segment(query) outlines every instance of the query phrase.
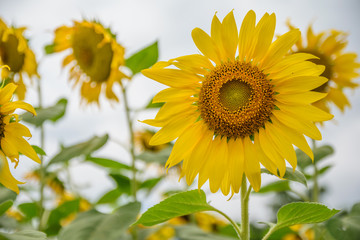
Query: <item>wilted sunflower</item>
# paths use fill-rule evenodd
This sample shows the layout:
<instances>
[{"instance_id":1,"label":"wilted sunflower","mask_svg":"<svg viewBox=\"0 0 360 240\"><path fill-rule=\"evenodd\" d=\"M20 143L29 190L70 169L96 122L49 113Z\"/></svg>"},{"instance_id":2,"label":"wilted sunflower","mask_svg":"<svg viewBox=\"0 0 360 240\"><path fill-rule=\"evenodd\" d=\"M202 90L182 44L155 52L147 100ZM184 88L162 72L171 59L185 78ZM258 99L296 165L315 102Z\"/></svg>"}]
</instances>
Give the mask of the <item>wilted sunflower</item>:
<instances>
[{"instance_id":1,"label":"wilted sunflower","mask_svg":"<svg viewBox=\"0 0 360 240\"><path fill-rule=\"evenodd\" d=\"M227 15L221 24L216 14L213 19L210 36L198 27L192 31L192 37L196 45L203 55L197 54L184 56L165 62L159 62L150 69L142 71L144 75L170 87L160 92L154 97L153 102L166 102L153 120L144 120L147 124L162 128L152 138L149 144L156 145L161 144L177 139L166 165L169 169L183 160L182 176L186 176L187 184L191 183L199 173L198 185L199 189L208 179L212 193L220 188L225 195L239 192L244 172L255 191L259 190L261 184L260 163L276 175L283 176L286 170L285 158L295 170L297 161L293 145L297 146L313 159L313 154L303 134L315 139L321 139L321 134L313 122L331 119L333 116L311 105L315 101L325 97L325 93L312 92L311 90L324 84L328 79L318 76L323 72L324 67L305 60L316 58L312 55L305 53L287 55L291 47L300 37L300 30L291 30L272 43L275 27L275 15L266 13L256 25L256 17L254 11L249 11L244 19L239 34L232 11Z\"/></svg>"},{"instance_id":2,"label":"wilted sunflower","mask_svg":"<svg viewBox=\"0 0 360 240\"><path fill-rule=\"evenodd\" d=\"M11 174L7 158L11 160L15 165L15 169L19 162L19 152L38 163L41 163L39 157L31 146L24 138L25 137L29 138L32 136L28 128L19 123L19 116L13 112L18 108L28 111L35 115L37 115L33 107L29 104L22 101L11 101L12 96L17 87L15 84L11 83L0 89L0 160L0 183L9 189L19 194L18 184L24 184L16 179Z\"/></svg>"},{"instance_id":3,"label":"wilted sunflower","mask_svg":"<svg viewBox=\"0 0 360 240\"><path fill-rule=\"evenodd\" d=\"M18 87L15 93L16 93L20 101L25 98L26 90L26 86L24 83L24 73L26 73L30 80L34 76L38 76L37 69L37 65L34 53L30 49L27 43L27 39L23 35L23 33L26 28L22 27L20 28L8 27L0 18L0 65L8 65L11 69L3 68L2 71L1 78L5 79L9 78L10 81L16 83Z\"/></svg>"},{"instance_id":4,"label":"wilted sunflower","mask_svg":"<svg viewBox=\"0 0 360 240\"><path fill-rule=\"evenodd\" d=\"M118 101L118 97L113 90L114 83L121 84L121 80L127 76L118 69L124 64L124 48L116 42L116 38L109 29L105 29L100 23L85 21L80 22L74 21L74 27L62 26L56 29L54 43L47 48L51 52L59 52L70 48L72 52L63 60L63 66L70 65L70 80L74 80L74 85L81 84L81 95L86 103L95 103L99 104L99 98L101 91L105 91L105 95L108 99Z\"/></svg>"},{"instance_id":5,"label":"wilted sunflower","mask_svg":"<svg viewBox=\"0 0 360 240\"><path fill-rule=\"evenodd\" d=\"M355 88L359 85L353 82L354 79L359 76L356 69L360 68L360 64L356 60L357 56L356 53L345 53L344 49L348 43L346 39L347 35L343 32L335 30L321 32L314 35L311 24L308 28L306 38L307 45L304 44L301 38L296 42L296 46L293 50L294 54L299 52L312 54L318 57L318 59L311 59L312 62L325 66L325 71L320 75L329 79L330 80L312 91L328 93L326 97L312 104L330 113L330 108L329 103L333 103L342 111L344 111L345 107L350 105L350 103L343 91L346 88ZM288 21L289 28L294 30L294 28Z\"/></svg>"}]
</instances>

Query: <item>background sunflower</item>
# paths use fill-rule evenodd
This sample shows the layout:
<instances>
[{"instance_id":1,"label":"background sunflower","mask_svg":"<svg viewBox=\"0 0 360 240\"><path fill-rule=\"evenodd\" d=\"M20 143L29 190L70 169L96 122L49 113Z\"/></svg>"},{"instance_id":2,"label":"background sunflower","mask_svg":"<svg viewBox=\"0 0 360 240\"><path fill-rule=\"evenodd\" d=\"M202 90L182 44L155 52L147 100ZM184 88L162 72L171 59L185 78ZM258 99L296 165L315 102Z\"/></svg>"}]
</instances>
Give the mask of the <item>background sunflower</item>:
<instances>
[{"instance_id":1,"label":"background sunflower","mask_svg":"<svg viewBox=\"0 0 360 240\"><path fill-rule=\"evenodd\" d=\"M11 82L17 83L18 87L15 92L20 100L24 100L26 93L28 84L24 84L24 73L30 79L36 76L39 77L37 70L37 63L33 51L29 48L28 41L24 36L25 27L21 27L17 28L12 26L7 26L4 21L0 17L0 65L8 65L10 68L10 70L6 68L2 69L1 79L7 79Z\"/></svg>"}]
</instances>

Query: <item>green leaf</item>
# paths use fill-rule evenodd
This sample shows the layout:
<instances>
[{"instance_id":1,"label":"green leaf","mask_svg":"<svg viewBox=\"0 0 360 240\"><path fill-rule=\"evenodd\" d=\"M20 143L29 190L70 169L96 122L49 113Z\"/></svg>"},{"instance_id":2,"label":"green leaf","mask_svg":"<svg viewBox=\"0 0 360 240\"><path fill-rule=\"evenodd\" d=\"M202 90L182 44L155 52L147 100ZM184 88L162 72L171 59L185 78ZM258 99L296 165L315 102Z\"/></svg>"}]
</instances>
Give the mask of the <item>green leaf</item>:
<instances>
[{"instance_id":1,"label":"green leaf","mask_svg":"<svg viewBox=\"0 0 360 240\"><path fill-rule=\"evenodd\" d=\"M334 153L334 149L329 145L323 145L325 146L317 147L314 151L313 149L314 157L314 162L316 163L328 156L332 155ZM306 154L299 149L297 149L296 152L298 162L298 166L303 170L307 167L313 164L311 160Z\"/></svg>"},{"instance_id":2,"label":"green leaf","mask_svg":"<svg viewBox=\"0 0 360 240\"><path fill-rule=\"evenodd\" d=\"M127 170L131 170L131 167L125 164L118 162L117 161L104 158L97 158L89 156L87 156L85 160L93 163L103 167L118 170L124 169Z\"/></svg>"},{"instance_id":3,"label":"green leaf","mask_svg":"<svg viewBox=\"0 0 360 240\"><path fill-rule=\"evenodd\" d=\"M133 55L127 59L126 58L125 65L132 71L133 75L134 75L140 72L141 70L146 69L150 67L157 62L158 58L158 43L156 40L156 42L147 47L146 47Z\"/></svg>"},{"instance_id":4,"label":"green leaf","mask_svg":"<svg viewBox=\"0 0 360 240\"><path fill-rule=\"evenodd\" d=\"M97 202L97 204L104 204L113 203L124 193L117 188L114 189L109 191L102 196Z\"/></svg>"},{"instance_id":5,"label":"green leaf","mask_svg":"<svg viewBox=\"0 0 360 240\"><path fill-rule=\"evenodd\" d=\"M154 178L148 179L143 182L139 185L138 189L145 189L149 191L150 191L164 178L162 177L157 177L159 178Z\"/></svg>"},{"instance_id":6,"label":"green leaf","mask_svg":"<svg viewBox=\"0 0 360 240\"><path fill-rule=\"evenodd\" d=\"M54 42L53 44L46 45L44 48L46 54L51 54L55 52L54 48L55 46Z\"/></svg>"},{"instance_id":7,"label":"green leaf","mask_svg":"<svg viewBox=\"0 0 360 240\"><path fill-rule=\"evenodd\" d=\"M31 202L27 203L24 203L19 205L18 208L26 217L29 220L39 215L39 209L37 203Z\"/></svg>"},{"instance_id":8,"label":"green leaf","mask_svg":"<svg viewBox=\"0 0 360 240\"><path fill-rule=\"evenodd\" d=\"M151 99L145 108L145 109L149 109L160 108L165 104L165 102L161 102L153 103L152 100L154 99Z\"/></svg>"},{"instance_id":9,"label":"green leaf","mask_svg":"<svg viewBox=\"0 0 360 240\"><path fill-rule=\"evenodd\" d=\"M286 171L283 177L284 179L292 181L298 182L306 186L307 188L307 183L306 178L304 175L304 174L297 170L293 171L293 169L289 167L286 167ZM261 173L264 173L276 176L266 169L262 168L261 171Z\"/></svg>"},{"instance_id":10,"label":"green leaf","mask_svg":"<svg viewBox=\"0 0 360 240\"><path fill-rule=\"evenodd\" d=\"M110 177L114 179L118 187L118 190L123 194L131 195L131 182L129 178L123 175L119 174L109 174Z\"/></svg>"},{"instance_id":11,"label":"green leaf","mask_svg":"<svg viewBox=\"0 0 360 240\"><path fill-rule=\"evenodd\" d=\"M12 200L14 201L16 199L17 195L16 193L4 187L3 188L1 184L0 186L0 203L2 203L8 200Z\"/></svg>"},{"instance_id":12,"label":"green leaf","mask_svg":"<svg viewBox=\"0 0 360 240\"><path fill-rule=\"evenodd\" d=\"M216 234L204 232L203 230L195 226L187 225L189 226L184 225L186 226L182 226L176 227L177 239L182 240L235 240L239 238L233 238L233 237Z\"/></svg>"},{"instance_id":13,"label":"green leaf","mask_svg":"<svg viewBox=\"0 0 360 240\"><path fill-rule=\"evenodd\" d=\"M0 233L0 239L3 240L46 240L47 238L46 234L45 233L33 230L22 230L11 234L5 233Z\"/></svg>"},{"instance_id":14,"label":"green leaf","mask_svg":"<svg viewBox=\"0 0 360 240\"><path fill-rule=\"evenodd\" d=\"M332 239L337 239L348 240L357 239L360 234L360 203L356 203L352 208L351 211L347 214L333 218L326 222L325 228L327 232L331 237L328 237L329 240L332 236Z\"/></svg>"},{"instance_id":15,"label":"green leaf","mask_svg":"<svg viewBox=\"0 0 360 240\"><path fill-rule=\"evenodd\" d=\"M65 115L66 108L67 106L68 100L64 98L62 98L53 106L45 108L35 108L37 115L35 116L28 112L21 115L22 120L33 125L37 127L41 126L45 121L50 120L50 121L55 122L61 118Z\"/></svg>"},{"instance_id":16,"label":"green leaf","mask_svg":"<svg viewBox=\"0 0 360 240\"><path fill-rule=\"evenodd\" d=\"M146 151L137 156L137 158L142 160L146 162L147 163L158 163L162 165L164 165L169 157L172 150L172 147L168 147L158 152L156 152Z\"/></svg>"},{"instance_id":17,"label":"green leaf","mask_svg":"<svg viewBox=\"0 0 360 240\"><path fill-rule=\"evenodd\" d=\"M38 146L34 145L31 145L32 147L38 155L45 156L46 156L46 154L44 150Z\"/></svg>"},{"instance_id":18,"label":"green leaf","mask_svg":"<svg viewBox=\"0 0 360 240\"><path fill-rule=\"evenodd\" d=\"M176 194L168 198L156 205L147 210L140 218L135 224L141 224L145 226L152 226L166 221L172 218L185 215L191 214L196 212L216 210L206 202L206 197L205 193L201 190L193 190Z\"/></svg>"},{"instance_id":19,"label":"green leaf","mask_svg":"<svg viewBox=\"0 0 360 240\"><path fill-rule=\"evenodd\" d=\"M61 228L60 220L64 219L70 215L70 214L75 213L79 211L80 201L79 199L74 199L76 200L67 201L63 203L52 211L51 211L50 215L48 219L47 226L48 226L45 232L49 235L54 235L58 234L58 233Z\"/></svg>"},{"instance_id":20,"label":"green leaf","mask_svg":"<svg viewBox=\"0 0 360 240\"><path fill-rule=\"evenodd\" d=\"M135 221L140 209L141 204L137 202L135 203L131 203L121 207L112 214L103 214L93 210L83 213L79 214L77 218L69 225L63 229L61 231L58 238L60 240L100 240L98 239L114 240L123 239L122 236L127 232L129 225Z\"/></svg>"},{"instance_id":21,"label":"green leaf","mask_svg":"<svg viewBox=\"0 0 360 240\"><path fill-rule=\"evenodd\" d=\"M286 227L289 227L296 224L305 224L322 222L330 218L340 210L330 209L324 205L318 203L300 202L291 203L284 206L280 208L277 214L277 224L273 227L273 231Z\"/></svg>"},{"instance_id":22,"label":"green leaf","mask_svg":"<svg viewBox=\"0 0 360 240\"><path fill-rule=\"evenodd\" d=\"M96 136L85 142L80 143L72 146L63 148L56 156L51 159L48 165L50 165L54 163L67 162L73 158L84 155L86 156L97 150L103 146L107 142L108 138L109 138L107 134L105 135L100 137Z\"/></svg>"},{"instance_id":23,"label":"green leaf","mask_svg":"<svg viewBox=\"0 0 360 240\"><path fill-rule=\"evenodd\" d=\"M268 184L269 185L262 186L260 190L256 193L262 193L275 192L279 192L291 190L290 186L289 185L289 181L280 180L280 181L273 182Z\"/></svg>"},{"instance_id":24,"label":"green leaf","mask_svg":"<svg viewBox=\"0 0 360 240\"><path fill-rule=\"evenodd\" d=\"M332 165L328 165L322 168L318 171L318 175L322 175L332 168L333 166Z\"/></svg>"},{"instance_id":25,"label":"green leaf","mask_svg":"<svg viewBox=\"0 0 360 240\"><path fill-rule=\"evenodd\" d=\"M6 201L1 203L0 206L0 216L1 216L13 205L13 201L12 200L8 200Z\"/></svg>"}]
</instances>

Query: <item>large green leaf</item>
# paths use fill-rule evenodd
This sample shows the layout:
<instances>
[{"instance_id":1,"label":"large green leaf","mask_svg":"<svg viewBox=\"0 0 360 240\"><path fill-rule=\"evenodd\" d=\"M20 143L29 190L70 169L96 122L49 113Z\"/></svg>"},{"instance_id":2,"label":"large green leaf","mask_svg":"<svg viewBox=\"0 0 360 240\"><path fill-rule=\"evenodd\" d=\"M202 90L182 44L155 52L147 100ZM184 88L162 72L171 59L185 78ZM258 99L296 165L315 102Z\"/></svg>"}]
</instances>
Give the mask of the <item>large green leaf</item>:
<instances>
[{"instance_id":1,"label":"large green leaf","mask_svg":"<svg viewBox=\"0 0 360 240\"><path fill-rule=\"evenodd\" d=\"M307 188L307 183L306 178L304 175L304 174L297 170L293 171L293 169L287 166L285 174L283 177L284 179L292 181L298 182L306 186ZM270 174L276 176L266 169L262 168L261 170L261 174L262 173Z\"/></svg>"},{"instance_id":2,"label":"large green leaf","mask_svg":"<svg viewBox=\"0 0 360 240\"><path fill-rule=\"evenodd\" d=\"M201 190L193 190L189 191L180 193L171 196L158 204L152 207L145 212L135 224L141 224L145 226L152 226L166 221L172 218L185 215L191 214L196 212L216 210L206 202L206 197L205 193Z\"/></svg>"},{"instance_id":3,"label":"large green leaf","mask_svg":"<svg viewBox=\"0 0 360 240\"><path fill-rule=\"evenodd\" d=\"M127 170L131 170L131 167L127 165L114 160L103 158L97 158L89 156L87 156L85 160L106 168L108 168L116 170L120 170L124 169Z\"/></svg>"},{"instance_id":4,"label":"large green leaf","mask_svg":"<svg viewBox=\"0 0 360 240\"><path fill-rule=\"evenodd\" d=\"M7 233L0 233L0 240L46 240L47 238L45 233L33 230L22 230L11 234Z\"/></svg>"},{"instance_id":5,"label":"large green leaf","mask_svg":"<svg viewBox=\"0 0 360 240\"><path fill-rule=\"evenodd\" d=\"M296 203L291 203L284 206L280 208L277 214L277 223L269 229L272 233L280 229L291 226L297 224L305 224L322 222L329 219L340 210L330 209L324 205L318 203L300 202L294 202Z\"/></svg>"},{"instance_id":6,"label":"large green leaf","mask_svg":"<svg viewBox=\"0 0 360 240\"><path fill-rule=\"evenodd\" d=\"M26 122L34 125L37 127L41 126L45 121L49 120L53 122L55 122L64 116L65 114L66 109L68 101L64 98L62 98L53 106L45 108L35 108L37 115L35 116L28 112L21 115L22 120Z\"/></svg>"},{"instance_id":7,"label":"large green leaf","mask_svg":"<svg viewBox=\"0 0 360 240\"><path fill-rule=\"evenodd\" d=\"M261 193L276 192L288 191L291 190L291 189L289 185L289 181L280 180L280 181L273 182L261 187L261 189L256 193ZM253 192L255 193L257 192Z\"/></svg>"},{"instance_id":8,"label":"large green leaf","mask_svg":"<svg viewBox=\"0 0 360 240\"><path fill-rule=\"evenodd\" d=\"M134 75L140 72L141 70L146 69L150 67L157 62L158 58L158 42L156 42L146 47L133 55L127 59L126 58L125 65L132 71L133 75Z\"/></svg>"},{"instance_id":9,"label":"large green leaf","mask_svg":"<svg viewBox=\"0 0 360 240\"><path fill-rule=\"evenodd\" d=\"M63 148L57 155L50 160L49 165L54 163L67 162L73 158L85 155L85 156L89 155L100 148L104 145L105 145L108 139L109 138L107 134L101 137L95 136L89 140L75 145Z\"/></svg>"},{"instance_id":10,"label":"large green leaf","mask_svg":"<svg viewBox=\"0 0 360 240\"><path fill-rule=\"evenodd\" d=\"M0 206L0 216L1 216L13 205L13 201L12 200L8 200L6 201L1 203Z\"/></svg>"},{"instance_id":11,"label":"large green leaf","mask_svg":"<svg viewBox=\"0 0 360 240\"><path fill-rule=\"evenodd\" d=\"M126 232L131 223L135 221L140 209L140 203L131 203L121 207L112 214L103 214L93 210L80 214L72 223L63 229L61 231L58 238L60 240L97 240L101 239L112 240L125 239L120 237L127 233Z\"/></svg>"}]
</instances>

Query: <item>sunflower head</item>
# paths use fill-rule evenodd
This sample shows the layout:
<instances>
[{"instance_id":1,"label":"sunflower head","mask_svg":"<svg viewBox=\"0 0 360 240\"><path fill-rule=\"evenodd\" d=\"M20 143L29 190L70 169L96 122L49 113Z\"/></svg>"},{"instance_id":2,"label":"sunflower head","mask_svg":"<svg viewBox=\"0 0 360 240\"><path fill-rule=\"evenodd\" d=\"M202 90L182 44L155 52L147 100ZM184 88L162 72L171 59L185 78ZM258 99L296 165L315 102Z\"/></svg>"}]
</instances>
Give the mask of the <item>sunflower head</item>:
<instances>
[{"instance_id":1,"label":"sunflower head","mask_svg":"<svg viewBox=\"0 0 360 240\"><path fill-rule=\"evenodd\" d=\"M314 105L328 112L331 112L330 107L332 103L342 111L348 106L350 106L350 103L343 91L348 88L353 89L359 85L353 81L359 76L358 69L360 66L356 59L357 55L351 52L345 52L344 50L348 43L347 38L347 34L343 32L335 30L324 31L317 34L314 33L311 24L308 28L306 35L306 39L299 39L292 51L294 53L299 53L299 52L312 54L318 58L316 59L309 60L317 64L325 66L325 70L321 75L330 80L312 91L327 93L326 97L318 101L314 102ZM290 29L294 28L289 21L288 25Z\"/></svg>"},{"instance_id":2,"label":"sunflower head","mask_svg":"<svg viewBox=\"0 0 360 240\"><path fill-rule=\"evenodd\" d=\"M20 108L29 112L36 114L34 109L31 105L21 101L11 101L13 94L17 87L14 83L10 83L0 89L0 164L0 183L15 192L19 193L18 184L24 183L15 179L10 172L8 159L17 166L19 162L19 152L40 164L40 160L36 153L29 143L23 137L31 138L31 134L28 128L19 123L19 119L18 115L14 113L16 109Z\"/></svg>"},{"instance_id":3,"label":"sunflower head","mask_svg":"<svg viewBox=\"0 0 360 240\"><path fill-rule=\"evenodd\" d=\"M1 79L8 79L12 82L16 83L18 87L15 93L21 101L25 98L26 90L26 86L24 83L24 72L30 79L35 76L39 76L37 72L37 64L34 53L32 51L29 47L26 39L23 34L26 28L22 27L18 28L12 27L8 27L0 18L0 65L8 65L10 69L2 69Z\"/></svg>"},{"instance_id":4,"label":"sunflower head","mask_svg":"<svg viewBox=\"0 0 360 240\"><path fill-rule=\"evenodd\" d=\"M116 42L116 37L109 29L105 29L100 23L85 21L79 22L75 21L72 27L63 26L56 29L54 42L51 46L52 51L57 52L67 49L71 49L71 53L63 60L63 66L70 65L70 80L74 81L74 85L80 84L81 91L81 95L85 103L95 103L99 104L99 97L102 91L105 95L109 100L118 101L118 96L114 93L113 88L114 83L121 84L121 80L127 76L118 69L124 65L124 48Z\"/></svg>"},{"instance_id":5,"label":"sunflower head","mask_svg":"<svg viewBox=\"0 0 360 240\"><path fill-rule=\"evenodd\" d=\"M300 30L294 29L286 33L273 42L275 27L275 14L265 14L256 25L256 17L254 11L249 11L243 21L239 31L232 11L221 22L215 14L211 26L211 35L196 27L192 32L192 37L201 54L188 55L155 64L152 68L141 71L144 75L169 87L155 95L153 102L165 102L154 119L144 120L147 124L162 128L150 139L150 145L159 145L177 139L165 167L171 167L183 161L181 177L185 177L188 184L192 183L197 175L199 188L208 180L212 193L221 189L224 195L239 193L243 175L247 178L255 191L259 190L261 182L260 164L279 177L284 176L286 169L286 159L295 170L297 162L293 144L313 158L313 154L304 136L306 135L314 139L321 139L321 134L313 122L330 120L333 116L315 107L311 104L325 97L325 93L310 91L328 82L326 78L318 76L324 72L324 67L307 60L318 58L308 53L288 54L290 49L300 38Z\"/></svg>"}]
</instances>

